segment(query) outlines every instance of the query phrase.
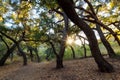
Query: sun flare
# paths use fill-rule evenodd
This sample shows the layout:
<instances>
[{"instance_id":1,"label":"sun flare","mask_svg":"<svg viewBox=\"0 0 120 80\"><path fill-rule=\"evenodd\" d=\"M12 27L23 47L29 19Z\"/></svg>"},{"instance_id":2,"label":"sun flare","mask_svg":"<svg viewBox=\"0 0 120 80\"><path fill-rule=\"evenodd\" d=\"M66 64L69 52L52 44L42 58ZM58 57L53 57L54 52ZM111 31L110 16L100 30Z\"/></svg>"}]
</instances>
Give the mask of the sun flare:
<instances>
[{"instance_id":1,"label":"sun flare","mask_svg":"<svg viewBox=\"0 0 120 80\"><path fill-rule=\"evenodd\" d=\"M68 37L66 42L68 45L72 45L74 41L74 39L70 37Z\"/></svg>"}]
</instances>

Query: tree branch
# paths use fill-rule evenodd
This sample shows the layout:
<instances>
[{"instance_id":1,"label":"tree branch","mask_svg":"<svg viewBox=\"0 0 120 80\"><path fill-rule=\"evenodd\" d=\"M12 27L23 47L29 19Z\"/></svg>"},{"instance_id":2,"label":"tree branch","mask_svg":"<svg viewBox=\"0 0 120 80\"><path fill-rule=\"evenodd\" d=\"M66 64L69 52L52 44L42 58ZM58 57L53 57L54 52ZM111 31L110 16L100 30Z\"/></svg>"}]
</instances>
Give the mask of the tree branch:
<instances>
[{"instance_id":1,"label":"tree branch","mask_svg":"<svg viewBox=\"0 0 120 80\"><path fill-rule=\"evenodd\" d=\"M11 37L7 35L1 31L0 32L0 33L6 37L11 40L15 43L16 43L18 42Z\"/></svg>"},{"instance_id":2,"label":"tree branch","mask_svg":"<svg viewBox=\"0 0 120 80\"><path fill-rule=\"evenodd\" d=\"M1 35L0 36L1 40L4 42L8 50L9 50L9 46L8 45Z\"/></svg>"},{"instance_id":3,"label":"tree branch","mask_svg":"<svg viewBox=\"0 0 120 80\"><path fill-rule=\"evenodd\" d=\"M54 44L50 41L49 42L50 44L53 49L54 54L57 56L58 56L58 55L55 48Z\"/></svg>"},{"instance_id":4,"label":"tree branch","mask_svg":"<svg viewBox=\"0 0 120 80\"><path fill-rule=\"evenodd\" d=\"M84 0L89 6L94 16L95 14L96 16L94 9L92 5L88 0Z\"/></svg>"}]
</instances>

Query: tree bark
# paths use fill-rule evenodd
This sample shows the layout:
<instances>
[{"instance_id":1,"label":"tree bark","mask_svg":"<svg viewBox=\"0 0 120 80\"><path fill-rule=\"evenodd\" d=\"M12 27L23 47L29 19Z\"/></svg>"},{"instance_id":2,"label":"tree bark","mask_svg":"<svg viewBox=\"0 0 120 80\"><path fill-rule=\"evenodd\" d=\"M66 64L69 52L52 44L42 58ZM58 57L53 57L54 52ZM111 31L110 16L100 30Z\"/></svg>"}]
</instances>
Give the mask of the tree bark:
<instances>
[{"instance_id":1,"label":"tree bark","mask_svg":"<svg viewBox=\"0 0 120 80\"><path fill-rule=\"evenodd\" d=\"M23 65L27 65L27 58L25 52L23 52L18 43L17 45L18 51L22 54L23 58Z\"/></svg>"},{"instance_id":2,"label":"tree bark","mask_svg":"<svg viewBox=\"0 0 120 80\"><path fill-rule=\"evenodd\" d=\"M102 26L100 27L102 27L110 32L115 39L119 45L120 47L120 42L119 38L115 32L110 28L105 25L100 21L99 20L96 15L96 13L97 13L98 13L99 6L96 11L98 11L96 12L95 13L95 11L92 5L89 1L90 0L84 0L88 5L89 6L92 13L91 17L92 16L95 20L94 22L95 22L100 25Z\"/></svg>"},{"instance_id":3,"label":"tree bark","mask_svg":"<svg viewBox=\"0 0 120 80\"><path fill-rule=\"evenodd\" d=\"M35 52L37 58L37 62L40 62L40 57L38 53L38 49L36 48L34 48L34 52Z\"/></svg>"},{"instance_id":4,"label":"tree bark","mask_svg":"<svg viewBox=\"0 0 120 80\"><path fill-rule=\"evenodd\" d=\"M19 49L19 43L23 40L25 33L24 31L22 34L23 35L19 37L21 38L17 41L11 37L7 35L1 31L0 32L0 33L15 43L13 45L9 50L9 47L6 53L2 58L0 61L0 66L3 66L5 62L10 55L14 50L17 46ZM24 53L22 53L24 59L25 56ZM25 64L23 65L26 65L26 63L24 61Z\"/></svg>"},{"instance_id":5,"label":"tree bark","mask_svg":"<svg viewBox=\"0 0 120 80\"><path fill-rule=\"evenodd\" d=\"M36 54L37 58L37 62L40 62L41 60L41 58L38 54L37 52Z\"/></svg>"},{"instance_id":6,"label":"tree bark","mask_svg":"<svg viewBox=\"0 0 120 80\"><path fill-rule=\"evenodd\" d=\"M9 47L7 43L3 38L1 34L0 37L2 41L3 41L9 51Z\"/></svg>"},{"instance_id":7,"label":"tree bark","mask_svg":"<svg viewBox=\"0 0 120 80\"><path fill-rule=\"evenodd\" d=\"M64 29L63 30L63 35L60 45L60 49L59 53L57 53L53 43L51 42L49 42L51 45L53 49L53 51L56 56L56 68L58 69L63 68L63 58L65 50L67 37L68 31L69 24L68 26L69 22L68 18L66 14L58 11L60 15L62 15L64 19L65 25Z\"/></svg>"},{"instance_id":8,"label":"tree bark","mask_svg":"<svg viewBox=\"0 0 120 80\"><path fill-rule=\"evenodd\" d=\"M74 49L70 44L70 47L72 51L72 55L73 54L72 56L74 60L76 58Z\"/></svg>"},{"instance_id":9,"label":"tree bark","mask_svg":"<svg viewBox=\"0 0 120 80\"><path fill-rule=\"evenodd\" d=\"M65 26L63 30L63 37L61 42L59 56L58 54L57 58L60 58L56 60L57 64L56 63L56 68L63 68L63 58L65 50L67 37L68 31L69 24L68 26L69 22L69 21L67 16L64 12L63 15Z\"/></svg>"},{"instance_id":10,"label":"tree bark","mask_svg":"<svg viewBox=\"0 0 120 80\"><path fill-rule=\"evenodd\" d=\"M33 51L32 47L28 46L27 47L27 52L30 53L30 58L32 62L33 60Z\"/></svg>"},{"instance_id":11,"label":"tree bark","mask_svg":"<svg viewBox=\"0 0 120 80\"><path fill-rule=\"evenodd\" d=\"M79 39L81 40L84 51L84 56L86 59L87 55L87 51L85 45L85 39L83 37L84 41L82 41L82 40L79 35Z\"/></svg>"},{"instance_id":12,"label":"tree bark","mask_svg":"<svg viewBox=\"0 0 120 80\"><path fill-rule=\"evenodd\" d=\"M102 22L98 21L97 20L97 24L101 26L105 29L109 31L110 33L114 38L117 42L120 47L120 40L118 36L117 37L117 33L116 33L110 28L103 24Z\"/></svg>"},{"instance_id":13,"label":"tree bark","mask_svg":"<svg viewBox=\"0 0 120 80\"><path fill-rule=\"evenodd\" d=\"M59 5L60 5L66 14L71 20L73 22L77 25L78 25L78 26L82 31L83 29L83 31L86 35L88 39L90 48L93 58L94 57L96 64L97 62L98 67L101 72L113 72L114 70L111 64L110 64L103 58L99 49L97 40L94 33L91 28L90 28L88 24L87 24L80 18L79 17L76 12L74 8L74 5L73 0L57 0Z\"/></svg>"},{"instance_id":14,"label":"tree bark","mask_svg":"<svg viewBox=\"0 0 120 80\"><path fill-rule=\"evenodd\" d=\"M82 40L82 44L84 51L84 57L86 58L87 57L87 53L85 45L85 38L83 42Z\"/></svg>"},{"instance_id":15,"label":"tree bark","mask_svg":"<svg viewBox=\"0 0 120 80\"><path fill-rule=\"evenodd\" d=\"M64 67L63 64L63 57L61 56L57 56L56 61L56 69L60 69Z\"/></svg>"},{"instance_id":16,"label":"tree bark","mask_svg":"<svg viewBox=\"0 0 120 80\"><path fill-rule=\"evenodd\" d=\"M0 66L4 66L5 62L10 55L15 49L17 45L15 44L13 44L11 48L8 49L5 55L1 58L0 62Z\"/></svg>"},{"instance_id":17,"label":"tree bark","mask_svg":"<svg viewBox=\"0 0 120 80\"><path fill-rule=\"evenodd\" d=\"M31 62L32 60L33 62L33 55L32 51L33 53L32 49L29 49L30 53Z\"/></svg>"},{"instance_id":18,"label":"tree bark","mask_svg":"<svg viewBox=\"0 0 120 80\"><path fill-rule=\"evenodd\" d=\"M111 58L116 56L116 55L110 44L106 39L104 36L104 35L99 25L96 25L96 28L99 34L101 40L107 50L109 57L111 57Z\"/></svg>"}]
</instances>

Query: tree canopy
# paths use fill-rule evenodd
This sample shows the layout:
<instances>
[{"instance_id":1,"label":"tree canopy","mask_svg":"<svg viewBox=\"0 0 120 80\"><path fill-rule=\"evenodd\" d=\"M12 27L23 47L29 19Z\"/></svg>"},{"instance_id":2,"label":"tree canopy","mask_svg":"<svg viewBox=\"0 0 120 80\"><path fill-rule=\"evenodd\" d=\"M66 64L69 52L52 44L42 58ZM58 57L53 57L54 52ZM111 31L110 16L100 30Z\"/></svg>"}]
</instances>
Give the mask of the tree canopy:
<instances>
[{"instance_id":1,"label":"tree canopy","mask_svg":"<svg viewBox=\"0 0 120 80\"><path fill-rule=\"evenodd\" d=\"M0 65L3 66L6 61L11 54L19 52L22 56L24 61L24 64L27 64L27 59L28 53L31 58L31 61L33 57L35 54L40 61L39 56L43 54L39 53L40 48L45 47L43 48L47 50L43 52L43 53L47 54L46 58L48 59L50 53L53 57L56 57L56 68L63 68L63 58L69 46L73 54L74 59L75 57L75 53L74 48L77 46L81 46L83 47L85 56L86 56L86 47L87 45L90 52L91 50L90 54L94 57L95 61L97 64L100 71L105 72L113 72L114 70L111 64L108 63L103 57L101 52L102 52L98 44L101 43L105 48L107 52L106 52L111 58L116 57L116 53L117 53L112 45L114 43L116 43L119 48L120 44L120 4L118 0L63 0L10 0L0 0L0 47L1 45L0 52Z\"/></svg>"}]
</instances>

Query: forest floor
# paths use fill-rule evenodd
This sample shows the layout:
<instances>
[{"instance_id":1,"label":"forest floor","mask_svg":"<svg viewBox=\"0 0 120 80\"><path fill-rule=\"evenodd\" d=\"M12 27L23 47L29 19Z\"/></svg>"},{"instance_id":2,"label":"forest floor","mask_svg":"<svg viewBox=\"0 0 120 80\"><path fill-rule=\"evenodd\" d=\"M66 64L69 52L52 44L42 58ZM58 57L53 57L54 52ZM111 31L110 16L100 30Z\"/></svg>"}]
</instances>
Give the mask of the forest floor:
<instances>
[{"instance_id":1,"label":"forest floor","mask_svg":"<svg viewBox=\"0 0 120 80\"><path fill-rule=\"evenodd\" d=\"M73 60L68 60L64 61L64 68L59 70L55 69L55 62L53 61L49 62L45 62L37 63L29 62L27 66L22 66L22 63L20 62L15 62L11 64L3 66L4 67L0 67L0 80L120 80L120 60L115 59L111 59L107 58L105 59L114 66L115 72L111 73L103 73L99 72L96 64L94 60L92 59L94 58L85 58L87 59Z\"/></svg>"}]
</instances>

